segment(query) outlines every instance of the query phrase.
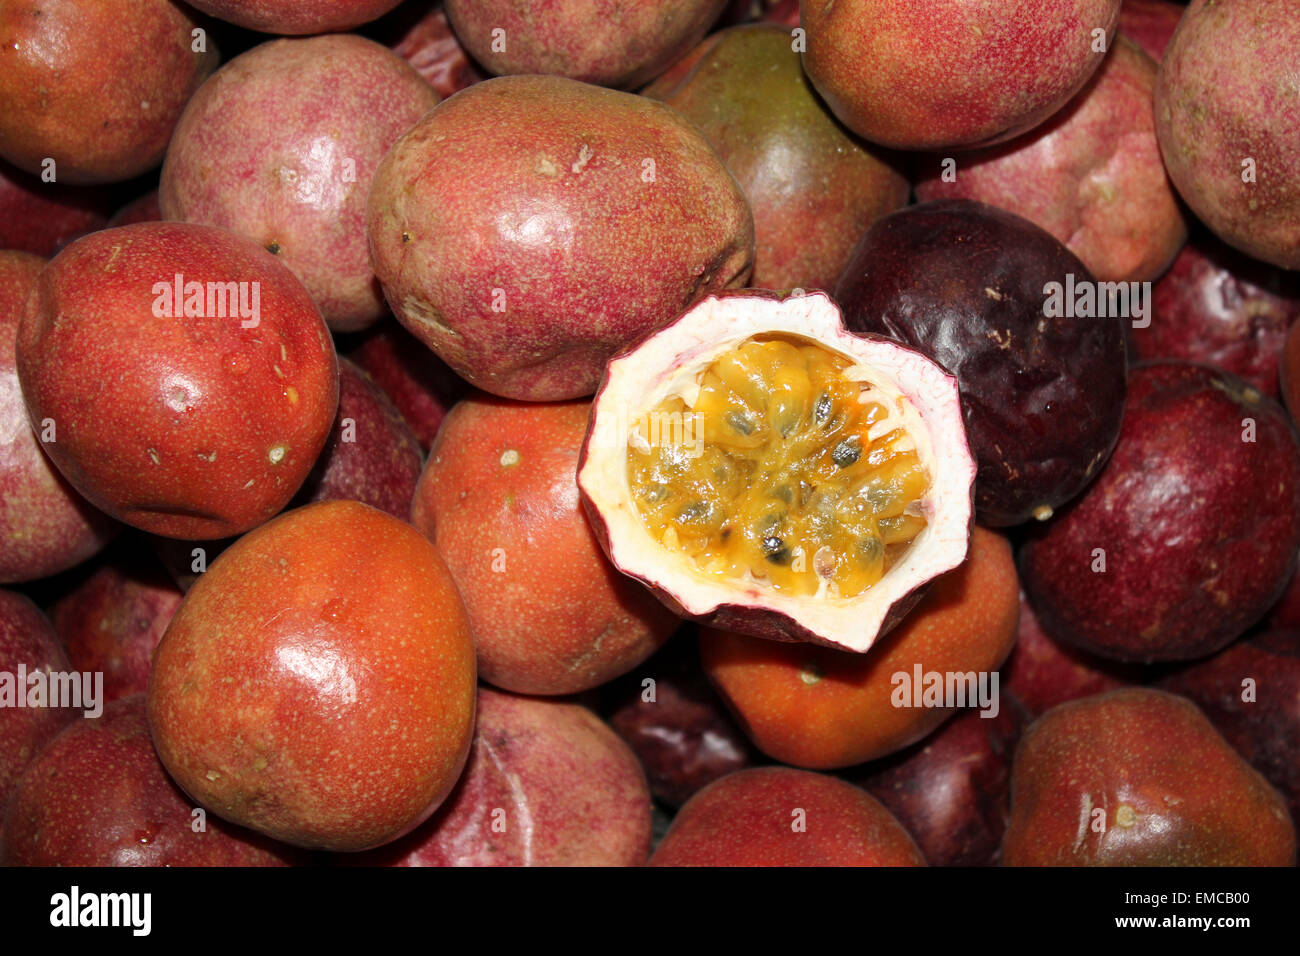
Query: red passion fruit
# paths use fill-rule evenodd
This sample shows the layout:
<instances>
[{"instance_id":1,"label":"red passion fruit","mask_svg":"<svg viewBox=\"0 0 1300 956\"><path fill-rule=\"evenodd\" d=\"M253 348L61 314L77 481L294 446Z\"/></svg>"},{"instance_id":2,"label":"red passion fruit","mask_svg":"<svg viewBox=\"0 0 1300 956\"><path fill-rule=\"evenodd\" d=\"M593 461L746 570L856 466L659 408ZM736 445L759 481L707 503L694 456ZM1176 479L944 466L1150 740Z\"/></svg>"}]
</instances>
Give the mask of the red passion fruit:
<instances>
[{"instance_id":1,"label":"red passion fruit","mask_svg":"<svg viewBox=\"0 0 1300 956\"><path fill-rule=\"evenodd\" d=\"M916 604L924 584L964 561L969 544L975 467L962 423L956 382L935 363L900 343L845 332L838 307L823 293L787 297L749 292L708 298L657 334L611 362L594 403L577 478L591 522L616 568L646 583L677 613L729 630L772 639L810 641L851 651L864 651Z\"/></svg>"}]
</instances>

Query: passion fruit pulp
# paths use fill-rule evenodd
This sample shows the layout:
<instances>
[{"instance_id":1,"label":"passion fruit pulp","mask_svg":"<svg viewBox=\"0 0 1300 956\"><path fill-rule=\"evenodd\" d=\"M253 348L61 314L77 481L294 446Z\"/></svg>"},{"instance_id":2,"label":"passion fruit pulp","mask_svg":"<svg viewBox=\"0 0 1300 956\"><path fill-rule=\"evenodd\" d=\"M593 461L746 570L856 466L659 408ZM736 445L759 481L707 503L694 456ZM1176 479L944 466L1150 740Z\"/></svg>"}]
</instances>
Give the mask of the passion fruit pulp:
<instances>
[{"instance_id":1,"label":"passion fruit pulp","mask_svg":"<svg viewBox=\"0 0 1300 956\"><path fill-rule=\"evenodd\" d=\"M890 340L852 335L843 329L838 307L823 292L786 298L753 291L712 297L610 364L593 407L578 480L591 522L616 567L647 584L677 613L742 633L864 651L914 605L924 584L965 560L969 540L974 463L963 428L955 380L925 356Z\"/></svg>"},{"instance_id":2,"label":"passion fruit pulp","mask_svg":"<svg viewBox=\"0 0 1300 956\"><path fill-rule=\"evenodd\" d=\"M766 578L773 588L815 594L824 582L842 596L855 596L878 581L926 525L919 502L931 484L902 418L903 404L851 375L852 360L802 339L759 336L717 359L704 373L692 408L676 394L637 422L629 445L629 474L638 511L649 529L669 547L687 552L701 568L723 574ZM678 437L656 424L683 422ZM701 440L690 446L680 441L688 432Z\"/></svg>"}]
</instances>

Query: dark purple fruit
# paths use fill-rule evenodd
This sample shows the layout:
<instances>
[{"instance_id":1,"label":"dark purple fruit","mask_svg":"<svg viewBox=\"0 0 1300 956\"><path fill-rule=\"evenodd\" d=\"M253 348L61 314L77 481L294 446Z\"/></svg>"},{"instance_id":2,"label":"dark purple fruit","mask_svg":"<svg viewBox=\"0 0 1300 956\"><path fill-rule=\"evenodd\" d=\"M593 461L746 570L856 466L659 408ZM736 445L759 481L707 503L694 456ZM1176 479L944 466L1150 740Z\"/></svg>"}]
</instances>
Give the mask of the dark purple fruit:
<instances>
[{"instance_id":1,"label":"dark purple fruit","mask_svg":"<svg viewBox=\"0 0 1300 956\"><path fill-rule=\"evenodd\" d=\"M917 205L877 220L864 236L835 290L850 331L887 335L923 351L958 378L968 435L978 463L975 497L978 522L999 527L1047 517L1082 491L1108 458L1118 433L1125 393L1124 321L1117 317L1047 317L1048 284L1060 282L1064 299L1076 301L1064 291L1094 280L1080 260L1047 232L1013 214L970 200L944 200Z\"/></svg>"},{"instance_id":2,"label":"dark purple fruit","mask_svg":"<svg viewBox=\"0 0 1300 956\"><path fill-rule=\"evenodd\" d=\"M1209 659L1190 666L1160 680L1160 687L1187 697L1196 703L1235 749L1284 796L1294 820L1300 820L1300 630L1279 630L1264 633L1234 645Z\"/></svg>"},{"instance_id":3,"label":"dark purple fruit","mask_svg":"<svg viewBox=\"0 0 1300 956\"><path fill-rule=\"evenodd\" d=\"M1279 362L1288 328L1300 318L1300 274L1285 271L1244 255L1210 235L1203 235L1186 245L1166 274L1153 286L1152 319L1149 327L1134 330L1132 339L1137 359L1179 359L1207 363L1244 378L1267 396L1278 397Z\"/></svg>"},{"instance_id":4,"label":"dark purple fruit","mask_svg":"<svg viewBox=\"0 0 1300 956\"><path fill-rule=\"evenodd\" d=\"M1113 457L1087 492L1047 526L1032 533L1021 552L1022 584L1045 631L1058 639L1113 659L1150 662L1189 659L1208 655L1239 637L1271 607L1289 581L1300 545L1300 440L1282 407L1241 380L1206 366L1175 361L1139 365L1131 372L1124 425Z\"/></svg>"},{"instance_id":5,"label":"dark purple fruit","mask_svg":"<svg viewBox=\"0 0 1300 956\"><path fill-rule=\"evenodd\" d=\"M602 711L613 728L634 751L644 767L652 795L673 807L680 806L705 786L727 774L754 765L757 755L709 682L701 666L694 635L676 639L632 673L603 689Z\"/></svg>"},{"instance_id":6,"label":"dark purple fruit","mask_svg":"<svg viewBox=\"0 0 1300 956\"><path fill-rule=\"evenodd\" d=\"M1008 819L1011 766L1014 749L1026 722L1018 701L1004 692L996 717L985 717L975 708L964 712L923 741L902 752L846 772L843 776L870 792L894 814L914 838L931 865L958 866L994 865L997 861Z\"/></svg>"}]
</instances>

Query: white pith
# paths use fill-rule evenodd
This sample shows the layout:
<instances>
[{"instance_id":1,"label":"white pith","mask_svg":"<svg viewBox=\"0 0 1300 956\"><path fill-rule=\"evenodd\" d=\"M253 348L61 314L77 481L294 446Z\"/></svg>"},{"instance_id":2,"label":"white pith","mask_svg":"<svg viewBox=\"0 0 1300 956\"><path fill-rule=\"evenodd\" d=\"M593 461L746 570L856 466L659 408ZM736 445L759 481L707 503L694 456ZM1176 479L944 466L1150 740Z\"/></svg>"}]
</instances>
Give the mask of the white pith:
<instances>
[{"instance_id":1,"label":"white pith","mask_svg":"<svg viewBox=\"0 0 1300 956\"><path fill-rule=\"evenodd\" d=\"M822 292L778 300L760 296L709 297L629 354L611 362L604 387L597 398L579 484L605 523L611 560L620 570L670 594L689 615L703 617L722 606L739 604L770 609L793 619L820 638L851 650L865 651L875 639L892 605L935 576L960 564L967 554L971 516L971 488L975 473L962 422L955 380L927 358L902 346L862 339L844 331L838 307ZM785 334L809 339L854 361L846 375L871 384L875 400L886 396L890 428L901 421L913 439L918 459L931 478L930 488L920 503L927 525L881 580L859 595L845 598L834 595L823 580L817 594L802 596L782 592L747 573L744 578L722 578L699 568L687 554L670 552L645 526L634 504L627 470L627 451L632 422L675 394L692 406L701 374L714 360L756 334ZM937 467L935 446L961 450Z\"/></svg>"}]
</instances>

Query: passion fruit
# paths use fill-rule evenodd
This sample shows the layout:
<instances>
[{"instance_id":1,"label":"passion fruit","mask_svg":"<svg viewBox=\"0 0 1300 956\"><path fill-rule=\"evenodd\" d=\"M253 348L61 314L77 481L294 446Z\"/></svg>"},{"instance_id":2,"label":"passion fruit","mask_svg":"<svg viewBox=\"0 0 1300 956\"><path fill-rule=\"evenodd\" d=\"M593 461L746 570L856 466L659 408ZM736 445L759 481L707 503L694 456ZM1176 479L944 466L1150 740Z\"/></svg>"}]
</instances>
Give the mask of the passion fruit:
<instances>
[{"instance_id":1,"label":"passion fruit","mask_svg":"<svg viewBox=\"0 0 1300 956\"><path fill-rule=\"evenodd\" d=\"M1134 368L1123 428L1113 458L1084 495L1026 541L1020 556L1024 588L1045 631L1053 637L1108 658L1145 662L1189 659L1210 654L1241 636L1283 594L1300 549L1300 440L1282 408L1242 380L1203 365L1161 361Z\"/></svg>"},{"instance_id":2,"label":"passion fruit","mask_svg":"<svg viewBox=\"0 0 1300 956\"><path fill-rule=\"evenodd\" d=\"M956 381L931 360L897 342L845 332L838 307L823 293L786 297L754 291L706 298L673 323L610 363L595 401L578 470L579 487L593 527L617 569L648 584L677 613L728 630L778 640L806 641L862 652L916 604L926 583L965 560L970 536L974 463L962 424Z\"/></svg>"},{"instance_id":3,"label":"passion fruit","mask_svg":"<svg viewBox=\"0 0 1300 956\"><path fill-rule=\"evenodd\" d=\"M1025 732L1014 757L1011 786L1012 812L1002 849L1003 864L1010 866L1291 866L1295 861L1295 832L1282 797L1232 749L1195 705L1183 697L1147 688L1128 688L1063 704L1046 713Z\"/></svg>"},{"instance_id":4,"label":"passion fruit","mask_svg":"<svg viewBox=\"0 0 1300 956\"><path fill-rule=\"evenodd\" d=\"M976 503L980 523L992 527L1014 526L1035 517L1042 521L1081 491L1106 462L1118 435L1124 406L1126 349L1123 323L1111 308L1089 308L1087 292L1103 294L1080 259L1047 232L1017 215L972 200L951 199L923 203L878 219L865 234L835 290L850 331L888 335L930 356L958 378L969 437L979 463Z\"/></svg>"},{"instance_id":5,"label":"passion fruit","mask_svg":"<svg viewBox=\"0 0 1300 956\"><path fill-rule=\"evenodd\" d=\"M1278 397L1281 354L1288 330L1300 319L1300 273L1280 269L1244 255L1208 233L1196 236L1179 254L1167 273L1153 286L1151 297L1152 320L1146 328L1135 329L1130 340L1135 360L1178 359L1213 365L1244 379L1267 396Z\"/></svg>"},{"instance_id":6,"label":"passion fruit","mask_svg":"<svg viewBox=\"0 0 1300 956\"><path fill-rule=\"evenodd\" d=\"M925 866L926 860L910 834L877 799L852 784L831 776L787 767L762 767L739 771L720 779L695 795L679 812L650 861L650 866L802 866Z\"/></svg>"},{"instance_id":7,"label":"passion fruit","mask_svg":"<svg viewBox=\"0 0 1300 956\"><path fill-rule=\"evenodd\" d=\"M1000 709L998 686L992 680L1014 646L1019 608L1017 578L1010 544L998 534L976 526L972 534L969 557L961 567L938 578L906 620L874 645L869 654L851 654L833 649L752 639L707 628L701 630L700 655L703 668L756 746L779 762L810 769L839 769L888 755L927 737L955 713L955 706L979 706L990 720ZM922 691L933 675L963 675L961 684L950 684L955 699L926 698Z\"/></svg>"},{"instance_id":8,"label":"passion fruit","mask_svg":"<svg viewBox=\"0 0 1300 956\"><path fill-rule=\"evenodd\" d=\"M697 127L664 103L555 76L507 76L479 83L439 104L394 144L378 168L369 196L369 240L374 268L397 319L467 381L496 395L530 401L555 401L592 395L607 361L711 292L744 286L754 256L754 219L742 190Z\"/></svg>"}]
</instances>

